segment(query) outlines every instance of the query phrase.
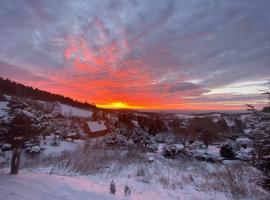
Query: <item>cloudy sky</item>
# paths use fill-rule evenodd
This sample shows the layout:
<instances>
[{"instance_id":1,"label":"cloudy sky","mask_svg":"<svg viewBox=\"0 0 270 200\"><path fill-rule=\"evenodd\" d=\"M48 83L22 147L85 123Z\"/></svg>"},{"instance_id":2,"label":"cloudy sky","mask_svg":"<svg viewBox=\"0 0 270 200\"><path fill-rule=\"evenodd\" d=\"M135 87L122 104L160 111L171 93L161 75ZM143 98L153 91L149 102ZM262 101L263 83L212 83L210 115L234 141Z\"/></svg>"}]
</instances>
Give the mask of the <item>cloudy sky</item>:
<instances>
[{"instance_id":1,"label":"cloudy sky","mask_svg":"<svg viewBox=\"0 0 270 200\"><path fill-rule=\"evenodd\" d=\"M265 97L261 95L259 90L267 87L267 82L270 78L270 0L264 0L171 0L90 0L42 0L9 0L0 2L0 76L42 89L72 97L84 101L93 102L99 105L127 105L134 108L161 109L202 109L207 110L214 109L243 109L245 103L253 103L259 106L265 103Z\"/></svg>"}]
</instances>

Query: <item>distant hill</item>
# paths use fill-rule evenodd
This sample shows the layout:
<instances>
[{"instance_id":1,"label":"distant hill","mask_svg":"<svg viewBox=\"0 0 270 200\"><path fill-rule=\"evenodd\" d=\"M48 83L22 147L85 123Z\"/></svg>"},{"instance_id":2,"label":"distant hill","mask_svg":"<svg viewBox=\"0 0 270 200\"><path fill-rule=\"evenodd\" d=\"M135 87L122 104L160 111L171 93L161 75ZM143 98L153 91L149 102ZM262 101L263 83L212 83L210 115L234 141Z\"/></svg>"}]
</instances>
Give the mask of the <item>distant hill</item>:
<instances>
[{"instance_id":1,"label":"distant hill","mask_svg":"<svg viewBox=\"0 0 270 200\"><path fill-rule=\"evenodd\" d=\"M61 103L85 109L91 109L96 108L96 105L85 102L84 103L77 100L71 99L73 98L62 96L64 95L55 94L35 88L28 86L23 85L23 84L12 81L8 79L4 79L0 77L0 96L2 95L1 94L12 95L22 97L27 97L38 100L44 101L48 101L52 102L57 101Z\"/></svg>"}]
</instances>

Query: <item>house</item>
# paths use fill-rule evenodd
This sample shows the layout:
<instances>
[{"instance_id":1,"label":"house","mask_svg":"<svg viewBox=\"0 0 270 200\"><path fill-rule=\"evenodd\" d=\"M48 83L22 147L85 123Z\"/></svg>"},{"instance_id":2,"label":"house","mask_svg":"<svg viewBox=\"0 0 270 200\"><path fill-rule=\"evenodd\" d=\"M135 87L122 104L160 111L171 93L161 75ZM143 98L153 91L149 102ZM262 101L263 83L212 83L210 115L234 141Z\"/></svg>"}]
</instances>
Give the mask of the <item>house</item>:
<instances>
[{"instance_id":1,"label":"house","mask_svg":"<svg viewBox=\"0 0 270 200\"><path fill-rule=\"evenodd\" d=\"M84 125L84 130L86 135L87 134L89 137L94 138L103 136L107 134L108 130L106 126L104 121L86 121Z\"/></svg>"},{"instance_id":2,"label":"house","mask_svg":"<svg viewBox=\"0 0 270 200\"><path fill-rule=\"evenodd\" d=\"M53 114L53 118L58 120L59 119L64 119L65 117L62 113L58 112L57 112Z\"/></svg>"}]
</instances>

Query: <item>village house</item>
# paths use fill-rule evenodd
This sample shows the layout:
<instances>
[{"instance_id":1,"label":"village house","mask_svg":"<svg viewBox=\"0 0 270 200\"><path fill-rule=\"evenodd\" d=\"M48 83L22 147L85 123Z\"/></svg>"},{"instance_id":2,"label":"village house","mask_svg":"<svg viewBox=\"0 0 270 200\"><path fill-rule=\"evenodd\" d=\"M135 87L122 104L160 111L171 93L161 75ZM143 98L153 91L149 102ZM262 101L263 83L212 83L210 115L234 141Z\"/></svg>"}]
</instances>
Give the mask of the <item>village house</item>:
<instances>
[{"instance_id":1,"label":"village house","mask_svg":"<svg viewBox=\"0 0 270 200\"><path fill-rule=\"evenodd\" d=\"M104 121L86 121L84 125L84 130L86 135L88 135L88 137L93 138L99 137L103 136L107 134L108 130L106 126Z\"/></svg>"}]
</instances>

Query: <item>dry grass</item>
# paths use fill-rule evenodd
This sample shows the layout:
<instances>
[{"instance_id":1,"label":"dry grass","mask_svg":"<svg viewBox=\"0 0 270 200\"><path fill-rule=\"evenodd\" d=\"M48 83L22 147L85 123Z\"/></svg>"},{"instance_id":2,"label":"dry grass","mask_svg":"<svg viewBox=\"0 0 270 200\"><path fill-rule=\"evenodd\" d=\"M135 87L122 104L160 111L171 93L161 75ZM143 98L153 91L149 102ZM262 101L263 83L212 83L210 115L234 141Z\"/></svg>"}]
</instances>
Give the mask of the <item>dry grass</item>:
<instances>
[{"instance_id":1,"label":"dry grass","mask_svg":"<svg viewBox=\"0 0 270 200\"><path fill-rule=\"evenodd\" d=\"M58 155L49 155L45 157L40 157L29 159L22 163L22 167L26 168L33 167L48 167L53 166L54 170L60 169L69 172L77 172L86 175L94 174L102 171L114 166L114 170L118 171L124 168L123 167L135 162L140 163L145 159L135 150L127 150L125 151L113 149L114 150L109 150L103 146L98 141L92 144L87 144L72 151L65 151Z\"/></svg>"},{"instance_id":2,"label":"dry grass","mask_svg":"<svg viewBox=\"0 0 270 200\"><path fill-rule=\"evenodd\" d=\"M71 152L64 152L57 156L50 155L45 158L36 158L23 164L23 167L49 167L53 166L51 173L79 173L83 175L93 175L99 173L105 173L109 176L120 177L132 177L141 182L155 184L159 184L165 188L173 189L182 189L188 185L193 185L197 190L208 191L226 192L230 195L232 199L243 199L247 198L264 199L264 191L256 184L261 178L261 174L255 170L248 166L243 165L243 163L227 166L210 164L203 162L186 158L178 159L174 160L165 158L161 156L150 154L155 157L154 162L148 162L148 155L136 149L123 150L109 149L103 146L101 142L98 141L92 144L87 144Z\"/></svg>"}]
</instances>

